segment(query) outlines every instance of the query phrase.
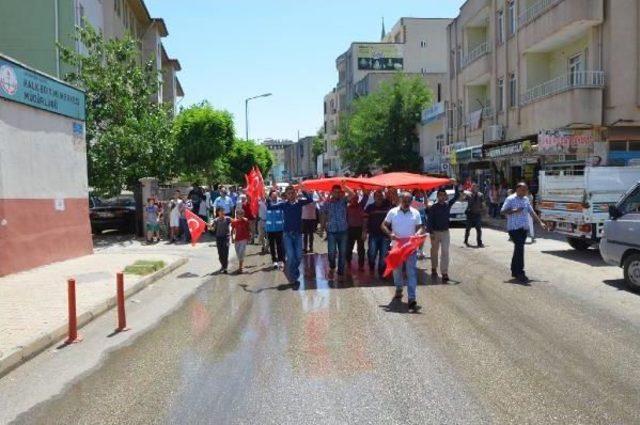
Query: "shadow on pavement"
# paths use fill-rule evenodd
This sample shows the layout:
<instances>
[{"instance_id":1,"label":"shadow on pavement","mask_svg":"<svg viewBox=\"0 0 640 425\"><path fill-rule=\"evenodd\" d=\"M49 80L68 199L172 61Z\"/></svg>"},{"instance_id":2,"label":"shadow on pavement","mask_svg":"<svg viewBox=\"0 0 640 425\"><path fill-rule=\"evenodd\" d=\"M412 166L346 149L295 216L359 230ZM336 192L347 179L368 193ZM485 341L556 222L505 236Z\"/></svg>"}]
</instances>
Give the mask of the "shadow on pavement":
<instances>
[{"instance_id":1,"label":"shadow on pavement","mask_svg":"<svg viewBox=\"0 0 640 425\"><path fill-rule=\"evenodd\" d=\"M394 299L387 305L379 305L384 311L389 313L412 314L421 314L420 310L423 308L421 306L417 306L415 310L410 310L408 304L398 299Z\"/></svg>"},{"instance_id":2,"label":"shadow on pavement","mask_svg":"<svg viewBox=\"0 0 640 425\"><path fill-rule=\"evenodd\" d=\"M607 285L615 288L619 290L625 291L635 295L640 296L640 291L634 289L629 287L625 282L624 279L607 279L609 280L604 280L603 283Z\"/></svg>"},{"instance_id":3,"label":"shadow on pavement","mask_svg":"<svg viewBox=\"0 0 640 425\"><path fill-rule=\"evenodd\" d=\"M591 249L584 251L580 251L572 249L568 249L566 250L544 250L540 253L553 255L561 258L595 267L609 267L602 258L598 250Z\"/></svg>"}]
</instances>

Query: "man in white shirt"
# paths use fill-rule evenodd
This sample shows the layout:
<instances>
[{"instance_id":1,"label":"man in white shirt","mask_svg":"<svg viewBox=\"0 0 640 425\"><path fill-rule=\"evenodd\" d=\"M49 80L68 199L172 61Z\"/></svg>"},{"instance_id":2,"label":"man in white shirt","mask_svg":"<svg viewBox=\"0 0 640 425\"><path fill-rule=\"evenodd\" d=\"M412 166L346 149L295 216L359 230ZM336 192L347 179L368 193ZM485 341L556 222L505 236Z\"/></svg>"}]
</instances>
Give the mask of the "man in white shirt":
<instances>
[{"instance_id":1,"label":"man in white shirt","mask_svg":"<svg viewBox=\"0 0 640 425\"><path fill-rule=\"evenodd\" d=\"M419 211L411 206L413 197L411 193L407 192L402 192L401 197L400 206L391 209L388 213L381 227L384 233L396 244L405 242L412 236L422 235L424 231ZM414 310L417 308L416 296L417 280L417 252L413 252L407 259L404 264L393 271L394 281L396 288L395 299L401 299L403 295L403 287L405 283L403 268L406 273L407 279L408 297L409 309Z\"/></svg>"}]
</instances>

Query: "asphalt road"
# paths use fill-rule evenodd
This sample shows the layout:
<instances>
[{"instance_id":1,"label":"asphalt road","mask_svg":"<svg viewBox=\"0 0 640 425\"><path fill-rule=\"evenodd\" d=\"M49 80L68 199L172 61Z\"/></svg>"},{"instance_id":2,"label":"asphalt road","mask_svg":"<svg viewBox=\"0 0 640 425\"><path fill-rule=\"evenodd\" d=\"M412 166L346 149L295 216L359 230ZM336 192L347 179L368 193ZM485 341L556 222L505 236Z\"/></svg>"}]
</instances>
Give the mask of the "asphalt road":
<instances>
[{"instance_id":1,"label":"asphalt road","mask_svg":"<svg viewBox=\"0 0 640 425\"><path fill-rule=\"evenodd\" d=\"M150 424L483 424L640 424L640 297L622 288L621 269L604 265L596 251L578 253L559 240L543 239L527 247L527 272L533 280L530 285L518 285L509 279L510 246L503 231L485 230L485 249L462 247L462 229L453 230L451 281L447 286L421 272L418 300L422 307L418 314L406 312L406 297L401 304L391 302L394 287L355 269L347 282L331 286L326 280L326 258L322 255L305 256L305 284L296 292L286 285L283 274L267 270L268 256L250 255L248 273L241 276L210 276L198 282L199 288L174 311L106 354L90 369L55 391L56 395L21 412L14 423ZM0 397L5 390L29 399L28 383L39 376L46 388L49 374L57 374L48 361L35 359L28 378L21 381L18 368L10 386L0 379ZM192 277L203 277L205 266L196 264ZM429 271L429 262L421 261L418 266Z\"/></svg>"}]
</instances>

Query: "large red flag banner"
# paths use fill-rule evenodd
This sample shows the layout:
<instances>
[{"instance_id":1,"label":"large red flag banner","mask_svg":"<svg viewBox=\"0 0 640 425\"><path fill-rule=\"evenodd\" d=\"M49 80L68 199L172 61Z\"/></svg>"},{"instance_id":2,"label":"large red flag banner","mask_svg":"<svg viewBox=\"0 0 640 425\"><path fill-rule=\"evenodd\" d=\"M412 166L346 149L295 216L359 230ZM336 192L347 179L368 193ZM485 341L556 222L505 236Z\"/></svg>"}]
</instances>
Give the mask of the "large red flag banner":
<instances>
[{"instance_id":1,"label":"large red flag banner","mask_svg":"<svg viewBox=\"0 0 640 425\"><path fill-rule=\"evenodd\" d=\"M373 190L380 189L382 186L370 183L364 178L331 177L333 178L325 178L309 180L305 180L300 183L300 185L303 189L310 190L315 190L323 192L330 192L333 186L343 184L353 190L364 190L368 189Z\"/></svg>"},{"instance_id":2,"label":"large red flag banner","mask_svg":"<svg viewBox=\"0 0 640 425\"><path fill-rule=\"evenodd\" d=\"M191 237L192 246L194 246L197 242L206 229L206 223L189 209L185 209L185 214L187 221L188 226Z\"/></svg>"},{"instance_id":3,"label":"large red flag banner","mask_svg":"<svg viewBox=\"0 0 640 425\"><path fill-rule=\"evenodd\" d=\"M447 178L439 178L404 172L392 172L378 175L364 180L371 184L383 187L391 187L400 189L421 190L429 190L444 186L451 184L451 180Z\"/></svg>"},{"instance_id":4,"label":"large red flag banner","mask_svg":"<svg viewBox=\"0 0 640 425\"><path fill-rule=\"evenodd\" d=\"M399 267L406 261L408 257L416 251L426 239L426 234L421 236L412 236L408 239L398 240L392 249L391 249L386 258L386 268L383 275L384 277L388 277L393 271Z\"/></svg>"},{"instance_id":5,"label":"large red flag banner","mask_svg":"<svg viewBox=\"0 0 640 425\"><path fill-rule=\"evenodd\" d=\"M245 174L245 178L247 182L247 194L250 199L250 206L252 214L256 217L258 216L259 208L259 199L264 198L265 194L264 181L260 171L258 167L254 166L246 176Z\"/></svg>"}]
</instances>

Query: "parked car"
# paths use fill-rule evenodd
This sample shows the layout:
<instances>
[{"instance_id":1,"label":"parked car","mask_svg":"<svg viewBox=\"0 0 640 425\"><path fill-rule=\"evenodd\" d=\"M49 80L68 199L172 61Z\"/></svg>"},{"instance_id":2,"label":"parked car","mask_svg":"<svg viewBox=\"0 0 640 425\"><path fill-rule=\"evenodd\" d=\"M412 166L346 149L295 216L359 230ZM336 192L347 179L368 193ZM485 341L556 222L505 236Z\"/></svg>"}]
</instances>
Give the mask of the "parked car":
<instances>
[{"instance_id":1,"label":"parked car","mask_svg":"<svg viewBox=\"0 0 640 425\"><path fill-rule=\"evenodd\" d=\"M128 233L134 233L136 226L136 205L133 196L122 195L117 197L106 199L102 199L95 196L90 196L89 200L90 212L90 218L92 233L99 234L106 230L117 230Z\"/></svg>"},{"instance_id":2,"label":"parked car","mask_svg":"<svg viewBox=\"0 0 640 425\"><path fill-rule=\"evenodd\" d=\"M462 222L466 221L466 210L469 202L465 201L457 200L451 208L450 213L450 222ZM438 194L434 191L428 198L430 205L437 202L436 196ZM449 201L454 197L455 191L452 189L448 189L446 190ZM462 193L459 195L462 196Z\"/></svg>"},{"instance_id":3,"label":"parked car","mask_svg":"<svg viewBox=\"0 0 640 425\"><path fill-rule=\"evenodd\" d=\"M600 252L605 262L623 268L625 283L634 290L640 290L640 181L625 194L618 204L610 206L610 219L605 222L602 237L600 241Z\"/></svg>"}]
</instances>

